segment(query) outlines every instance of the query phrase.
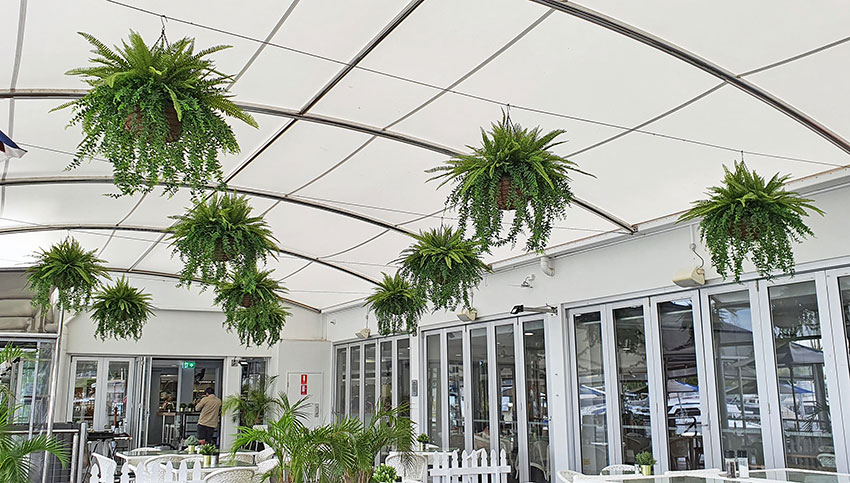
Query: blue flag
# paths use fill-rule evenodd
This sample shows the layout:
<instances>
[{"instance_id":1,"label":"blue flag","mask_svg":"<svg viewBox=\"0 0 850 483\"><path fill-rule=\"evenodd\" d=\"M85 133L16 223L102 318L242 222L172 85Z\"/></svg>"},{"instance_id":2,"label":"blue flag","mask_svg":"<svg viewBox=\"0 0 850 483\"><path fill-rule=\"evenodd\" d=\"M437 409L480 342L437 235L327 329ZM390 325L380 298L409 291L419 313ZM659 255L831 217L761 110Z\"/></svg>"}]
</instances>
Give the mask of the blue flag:
<instances>
[{"instance_id":1,"label":"blue flag","mask_svg":"<svg viewBox=\"0 0 850 483\"><path fill-rule=\"evenodd\" d=\"M21 148L0 130L0 162L13 158L21 158L27 151Z\"/></svg>"}]
</instances>

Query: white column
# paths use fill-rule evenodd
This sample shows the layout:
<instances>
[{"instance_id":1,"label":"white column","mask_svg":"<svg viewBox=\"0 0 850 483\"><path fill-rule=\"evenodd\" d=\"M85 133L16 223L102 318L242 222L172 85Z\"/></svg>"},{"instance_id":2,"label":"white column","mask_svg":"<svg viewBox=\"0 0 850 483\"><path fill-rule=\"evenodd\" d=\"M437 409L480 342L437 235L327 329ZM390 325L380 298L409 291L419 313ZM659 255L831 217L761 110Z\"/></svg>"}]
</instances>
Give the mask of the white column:
<instances>
[{"instance_id":1,"label":"white column","mask_svg":"<svg viewBox=\"0 0 850 483\"><path fill-rule=\"evenodd\" d=\"M233 356L224 358L222 374L222 388L219 392L218 396L223 400L229 395L236 394L240 394L241 372L241 365L232 366ZM233 421L232 414L222 414L221 423L219 430L219 446L222 451L229 450L234 441L237 430L237 423Z\"/></svg>"},{"instance_id":2,"label":"white column","mask_svg":"<svg viewBox=\"0 0 850 483\"><path fill-rule=\"evenodd\" d=\"M548 408L549 416L550 457L553 476L557 471L570 469L570 460L567 425L568 417L567 409L569 405L567 400L566 383L566 364L568 353L565 348L565 339L563 317L563 310L561 309L558 314L545 317L545 332L547 375L547 389L549 400Z\"/></svg>"}]
</instances>

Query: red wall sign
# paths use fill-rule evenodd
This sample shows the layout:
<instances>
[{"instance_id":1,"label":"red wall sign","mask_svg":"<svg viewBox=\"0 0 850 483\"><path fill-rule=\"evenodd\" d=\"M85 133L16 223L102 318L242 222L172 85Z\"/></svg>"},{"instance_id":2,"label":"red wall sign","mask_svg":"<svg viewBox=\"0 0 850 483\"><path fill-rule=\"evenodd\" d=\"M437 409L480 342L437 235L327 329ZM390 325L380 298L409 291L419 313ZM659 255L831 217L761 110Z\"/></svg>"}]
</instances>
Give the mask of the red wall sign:
<instances>
[{"instance_id":1,"label":"red wall sign","mask_svg":"<svg viewBox=\"0 0 850 483\"><path fill-rule=\"evenodd\" d=\"M307 383L307 374L301 374L301 383L302 385L306 385Z\"/></svg>"},{"instance_id":2,"label":"red wall sign","mask_svg":"<svg viewBox=\"0 0 850 483\"><path fill-rule=\"evenodd\" d=\"M301 395L307 395L307 386L306 384L302 384L301 387Z\"/></svg>"}]
</instances>

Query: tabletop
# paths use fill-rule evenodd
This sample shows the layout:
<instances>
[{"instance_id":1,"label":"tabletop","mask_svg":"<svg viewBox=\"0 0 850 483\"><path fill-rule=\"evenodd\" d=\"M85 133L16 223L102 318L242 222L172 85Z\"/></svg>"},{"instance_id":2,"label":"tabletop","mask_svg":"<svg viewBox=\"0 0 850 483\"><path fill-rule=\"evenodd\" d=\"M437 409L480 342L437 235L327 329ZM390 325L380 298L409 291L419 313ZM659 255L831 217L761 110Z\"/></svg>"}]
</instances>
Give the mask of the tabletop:
<instances>
[{"instance_id":1,"label":"tabletop","mask_svg":"<svg viewBox=\"0 0 850 483\"><path fill-rule=\"evenodd\" d=\"M784 469L760 470L751 470L748 478L726 478L722 470L714 469L679 472L670 472L666 474L647 476L630 474L626 475L577 475L573 478L573 482L588 481L597 481L618 482L627 480L631 483L638 483L642 481L646 483L726 483L730 481L754 483L763 483L767 481L776 481L802 483L850 483L850 474L835 473L822 471L794 469L788 468Z\"/></svg>"}]
</instances>

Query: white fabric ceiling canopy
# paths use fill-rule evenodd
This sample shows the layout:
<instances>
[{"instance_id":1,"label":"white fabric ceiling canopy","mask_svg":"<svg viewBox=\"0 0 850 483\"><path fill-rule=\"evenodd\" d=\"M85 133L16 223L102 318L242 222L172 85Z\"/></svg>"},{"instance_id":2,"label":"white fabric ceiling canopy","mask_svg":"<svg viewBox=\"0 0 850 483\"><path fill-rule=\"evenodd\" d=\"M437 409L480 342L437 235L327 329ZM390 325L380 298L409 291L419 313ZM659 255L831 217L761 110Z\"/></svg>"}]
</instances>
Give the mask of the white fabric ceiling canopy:
<instances>
[{"instance_id":1,"label":"white fabric ceiling canopy","mask_svg":"<svg viewBox=\"0 0 850 483\"><path fill-rule=\"evenodd\" d=\"M850 137L850 30L850 9L840 0L813 3L788 0L723 1L699 4L662 0L635 2L588 0L570 7L590 9L613 20L618 32L570 13L554 0L460 0L254 1L238 4L221 0L171 2L166 0L10 0L0 22L0 43L9 47L0 68L0 128L31 153L3 164L0 182L0 267L30 263L29 253L72 233L88 248L97 248L112 268L174 274L181 268L159 232L190 204L188 193L109 198L111 164L97 160L65 173L81 135L78 128L66 129L69 111L48 113L82 83L63 72L87 63L89 46L76 32L85 31L113 45L134 29L153 42L164 24L168 38L195 37L198 45L233 44L215 58L221 70L238 76L231 89L237 101L262 106L258 130L232 122L243 152L221 159L230 187L249 192L256 212L265 213L284 252L272 265L290 290L289 298L321 310L364 297L410 241L405 233L456 222L455 214L442 208L449 188L438 189L425 170L479 142L481 125L487 127L510 104L512 118L525 126L567 130L558 149L597 177L574 176L575 195L631 226L684 209L722 176L721 166L741 157L763 174L788 173L797 178L848 164L847 146L842 148L768 103L671 54L672 50L689 53L777 98L835 137ZM552 232L550 247L624 228L576 205ZM498 261L521 254L522 243L494 250L487 261ZM658 49L636 40L628 32L645 32L661 40ZM299 120L271 113L276 110L310 118Z\"/></svg>"}]
</instances>

